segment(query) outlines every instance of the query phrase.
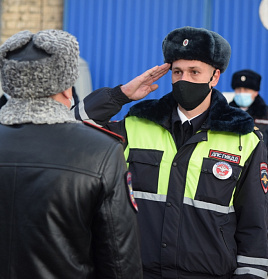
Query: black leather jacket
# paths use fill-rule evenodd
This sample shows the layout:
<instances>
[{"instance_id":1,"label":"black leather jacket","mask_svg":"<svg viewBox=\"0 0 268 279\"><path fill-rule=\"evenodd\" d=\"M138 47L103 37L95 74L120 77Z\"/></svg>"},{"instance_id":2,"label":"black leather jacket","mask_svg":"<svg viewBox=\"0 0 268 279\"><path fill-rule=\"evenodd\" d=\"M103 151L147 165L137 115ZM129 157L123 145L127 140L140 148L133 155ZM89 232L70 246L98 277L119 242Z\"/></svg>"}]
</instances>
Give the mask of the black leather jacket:
<instances>
[{"instance_id":1,"label":"black leather jacket","mask_svg":"<svg viewBox=\"0 0 268 279\"><path fill-rule=\"evenodd\" d=\"M137 279L142 277L140 254L136 221L136 213L129 199L125 176L126 168L121 144L118 140L96 129L80 123L49 124L38 125L30 124L8 126L0 125L0 174L1 178L0 187L0 279L60 279L105 278Z\"/></svg>"}]
</instances>

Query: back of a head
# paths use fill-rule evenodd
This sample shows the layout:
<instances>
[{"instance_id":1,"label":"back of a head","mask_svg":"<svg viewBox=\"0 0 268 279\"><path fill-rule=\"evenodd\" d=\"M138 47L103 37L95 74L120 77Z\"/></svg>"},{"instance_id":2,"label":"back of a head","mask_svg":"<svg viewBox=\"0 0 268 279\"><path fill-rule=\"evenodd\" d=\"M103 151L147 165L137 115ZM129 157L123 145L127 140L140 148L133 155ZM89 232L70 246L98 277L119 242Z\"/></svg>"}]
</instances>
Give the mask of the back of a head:
<instances>
[{"instance_id":1,"label":"back of a head","mask_svg":"<svg viewBox=\"0 0 268 279\"><path fill-rule=\"evenodd\" d=\"M244 69L234 73L232 77L231 85L234 90L237 88L246 88L251 89L255 91L259 91L260 89L261 79L261 75L254 71L249 69Z\"/></svg>"},{"instance_id":2,"label":"back of a head","mask_svg":"<svg viewBox=\"0 0 268 279\"><path fill-rule=\"evenodd\" d=\"M0 56L1 78L3 91L14 98L38 98L47 97L63 91L73 86L78 76L78 69L79 47L76 38L67 32L60 30L55 30L51 29L42 31L34 34L29 31L22 31L10 37L0 48Z\"/></svg>"},{"instance_id":3,"label":"back of a head","mask_svg":"<svg viewBox=\"0 0 268 279\"><path fill-rule=\"evenodd\" d=\"M4 92L11 96L5 105L0 109L0 124L9 125L28 123L41 124L50 124L72 122L76 121L68 107L50 97L66 90L72 87L78 77L78 72L79 46L76 38L67 32L60 30L49 29L34 34L29 31L22 31L10 37L0 48L0 58L1 80L2 87Z\"/></svg>"},{"instance_id":4,"label":"back of a head","mask_svg":"<svg viewBox=\"0 0 268 279\"><path fill-rule=\"evenodd\" d=\"M165 63L172 63L177 60L181 59L188 60L197 60L208 64L219 70L222 74L226 69L230 60L231 52L231 48L228 42L221 36L217 33L203 28L196 28L187 26L185 27L179 28L172 31L166 36L162 43L162 47L164 58Z\"/></svg>"}]
</instances>

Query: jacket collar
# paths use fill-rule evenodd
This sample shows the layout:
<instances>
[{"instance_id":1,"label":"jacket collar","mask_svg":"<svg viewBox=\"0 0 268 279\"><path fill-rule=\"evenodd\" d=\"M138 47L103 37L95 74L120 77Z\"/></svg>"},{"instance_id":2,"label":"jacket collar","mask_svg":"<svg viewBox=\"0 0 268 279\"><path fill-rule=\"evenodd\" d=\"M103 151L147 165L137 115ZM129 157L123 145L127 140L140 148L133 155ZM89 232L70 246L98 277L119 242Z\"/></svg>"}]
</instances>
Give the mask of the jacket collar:
<instances>
[{"instance_id":1,"label":"jacket collar","mask_svg":"<svg viewBox=\"0 0 268 279\"><path fill-rule=\"evenodd\" d=\"M0 123L6 125L10 125L27 123L42 124L70 123L76 122L80 122L75 119L73 112L69 110L66 106L48 97L44 97L46 98L26 99L10 98L5 105L1 108L0 113Z\"/></svg>"},{"instance_id":2,"label":"jacket collar","mask_svg":"<svg viewBox=\"0 0 268 279\"><path fill-rule=\"evenodd\" d=\"M258 94L254 101L248 109L247 112L254 118L267 118L267 114L268 114L267 110L267 106L265 102L261 96L259 95ZM240 107L235 103L234 99L231 103L230 101L230 105L234 107Z\"/></svg>"},{"instance_id":3,"label":"jacket collar","mask_svg":"<svg viewBox=\"0 0 268 279\"><path fill-rule=\"evenodd\" d=\"M208 117L204 124L202 125L202 129L209 129L213 131L219 131L232 132L238 134L246 134L253 131L254 126L254 122L252 118L245 112L238 108L230 107L222 93L215 89L213 89L210 109ZM128 115L131 116L136 116L140 118L144 118L154 122L162 126L167 129L170 129L172 112L173 108L177 106L177 104L173 98L171 92L158 100L148 100L142 101L130 108Z\"/></svg>"}]
</instances>

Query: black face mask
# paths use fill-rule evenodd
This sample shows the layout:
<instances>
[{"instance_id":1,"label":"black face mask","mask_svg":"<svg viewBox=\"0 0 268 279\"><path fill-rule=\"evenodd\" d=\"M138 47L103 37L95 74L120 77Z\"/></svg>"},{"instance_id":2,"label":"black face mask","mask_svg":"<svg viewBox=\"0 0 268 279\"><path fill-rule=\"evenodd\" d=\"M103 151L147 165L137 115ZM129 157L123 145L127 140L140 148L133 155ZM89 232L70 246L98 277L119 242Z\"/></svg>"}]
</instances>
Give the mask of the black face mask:
<instances>
[{"instance_id":1,"label":"black face mask","mask_svg":"<svg viewBox=\"0 0 268 279\"><path fill-rule=\"evenodd\" d=\"M215 73L215 70L209 82L207 83L194 83L182 80L176 82L176 83L172 84L173 87L172 94L177 103L183 108L188 111L195 109L198 106L202 103L209 93L211 89L209 85Z\"/></svg>"}]
</instances>

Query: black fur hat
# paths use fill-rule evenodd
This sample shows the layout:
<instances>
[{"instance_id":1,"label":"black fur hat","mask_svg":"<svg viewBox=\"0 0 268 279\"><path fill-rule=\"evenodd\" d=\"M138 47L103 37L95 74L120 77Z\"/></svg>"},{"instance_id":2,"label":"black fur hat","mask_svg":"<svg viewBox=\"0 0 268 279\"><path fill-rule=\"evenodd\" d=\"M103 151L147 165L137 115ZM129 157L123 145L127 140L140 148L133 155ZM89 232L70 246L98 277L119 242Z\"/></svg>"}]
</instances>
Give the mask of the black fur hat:
<instances>
[{"instance_id":1,"label":"black fur hat","mask_svg":"<svg viewBox=\"0 0 268 279\"><path fill-rule=\"evenodd\" d=\"M187 26L185 27L179 28L172 31L166 36L162 43L162 47L164 58L165 63L171 63L175 61L180 59L191 60L198 60L208 64L220 70L221 74L225 71L228 65L230 59L231 53L231 48L228 42L221 36L217 33L203 28L196 28Z\"/></svg>"},{"instance_id":2,"label":"black fur hat","mask_svg":"<svg viewBox=\"0 0 268 279\"><path fill-rule=\"evenodd\" d=\"M232 77L232 80L231 85L233 89L240 87L247 88L257 91L261 90L260 89L261 77L262 76L257 73L251 70L247 69L243 70L241 70L234 73Z\"/></svg>"}]
</instances>

